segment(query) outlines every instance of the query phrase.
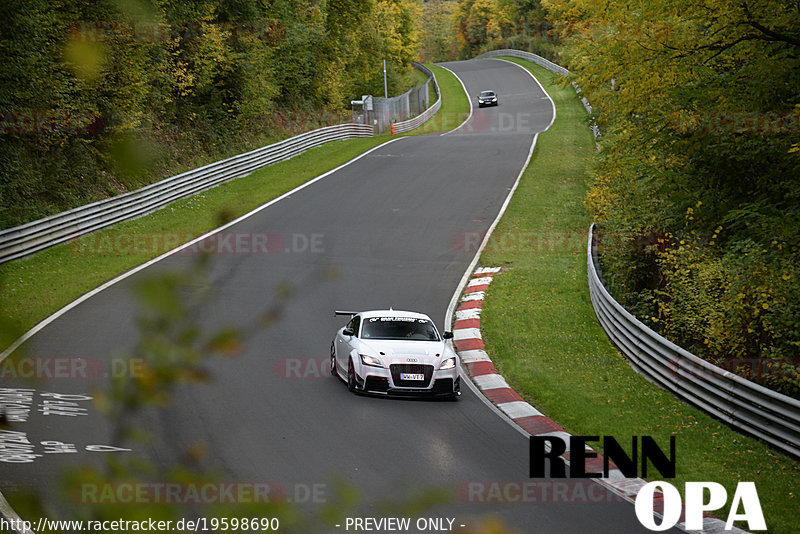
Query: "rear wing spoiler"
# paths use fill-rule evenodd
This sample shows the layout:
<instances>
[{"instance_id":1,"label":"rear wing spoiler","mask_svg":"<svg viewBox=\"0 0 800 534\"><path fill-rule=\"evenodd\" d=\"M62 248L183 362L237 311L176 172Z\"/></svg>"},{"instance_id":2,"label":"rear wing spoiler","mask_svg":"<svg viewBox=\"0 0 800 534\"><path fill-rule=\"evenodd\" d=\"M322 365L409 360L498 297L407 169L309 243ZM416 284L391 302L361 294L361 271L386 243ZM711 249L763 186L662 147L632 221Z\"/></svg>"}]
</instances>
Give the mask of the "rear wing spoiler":
<instances>
[{"instance_id":1,"label":"rear wing spoiler","mask_svg":"<svg viewBox=\"0 0 800 534\"><path fill-rule=\"evenodd\" d=\"M341 315L354 316L358 314L360 312L354 311L335 310L334 314L338 316Z\"/></svg>"}]
</instances>

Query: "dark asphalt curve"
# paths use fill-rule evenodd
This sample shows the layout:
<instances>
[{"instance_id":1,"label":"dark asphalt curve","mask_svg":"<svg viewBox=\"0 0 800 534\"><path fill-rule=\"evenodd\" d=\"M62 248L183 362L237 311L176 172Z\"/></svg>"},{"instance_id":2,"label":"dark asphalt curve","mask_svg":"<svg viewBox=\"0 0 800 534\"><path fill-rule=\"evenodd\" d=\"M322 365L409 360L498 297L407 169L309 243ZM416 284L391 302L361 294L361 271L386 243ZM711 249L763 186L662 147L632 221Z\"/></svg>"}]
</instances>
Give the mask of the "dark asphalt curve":
<instances>
[{"instance_id":1,"label":"dark asphalt curve","mask_svg":"<svg viewBox=\"0 0 800 534\"><path fill-rule=\"evenodd\" d=\"M476 110L468 124L450 134L400 138L227 229L234 247L212 255L208 282L217 297L213 303L192 310L208 330L231 325L249 332L238 357L211 360L209 384L180 386L168 407L146 410L137 416L153 437L151 445L135 444L134 449L165 470L177 462L188 448L203 443L209 463L222 471L229 482L278 484L306 510L315 511L333 497L332 480L344 479L361 494L355 515L380 517L379 500L410 498L432 488L443 489L453 500L424 512L425 516L455 518L455 525L472 526L493 515L520 533L647 532L636 520L634 510L591 482L557 486L528 479L528 440L466 388L459 402L400 400L352 395L326 371L331 336L347 319L333 316L333 309L395 308L423 311L441 325L449 302L475 251L464 237L487 231L526 161L534 135L552 122L552 105L535 81L521 68L495 59L445 64L463 80L471 100L484 88L498 91L500 106ZM51 488L64 466L96 461L104 455L134 453L86 451L87 446L110 443L109 424L86 402L76 402L85 415L43 415L44 392L88 394L107 380L70 378L30 383L4 382L1 386L37 389L27 422L12 423L11 430L23 432L40 456L25 464L0 464L2 490L13 504L16 490ZM48 325L23 346L30 357L97 359L110 368L112 360L135 345L137 308L130 289L136 281L162 271L186 269L197 257L186 253L173 255L95 295ZM266 233L281 246L270 254L254 253L247 245L237 252L235 238ZM41 441L75 444L76 453L45 453ZM73 494L63 507L77 515L84 504ZM258 327L265 312L279 310L270 326ZM343 526L317 530L345 531Z\"/></svg>"}]
</instances>

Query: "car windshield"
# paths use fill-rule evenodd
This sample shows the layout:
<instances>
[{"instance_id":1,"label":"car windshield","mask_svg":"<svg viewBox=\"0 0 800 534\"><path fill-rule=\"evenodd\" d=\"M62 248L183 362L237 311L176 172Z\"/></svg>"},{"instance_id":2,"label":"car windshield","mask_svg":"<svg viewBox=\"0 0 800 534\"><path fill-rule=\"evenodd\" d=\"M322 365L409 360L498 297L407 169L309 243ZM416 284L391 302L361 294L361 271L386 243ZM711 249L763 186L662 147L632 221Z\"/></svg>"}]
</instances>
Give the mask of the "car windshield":
<instances>
[{"instance_id":1,"label":"car windshield","mask_svg":"<svg viewBox=\"0 0 800 534\"><path fill-rule=\"evenodd\" d=\"M495 94L493 91L482 91L480 95L481 97L486 98L492 97L496 95Z\"/></svg>"},{"instance_id":2,"label":"car windshield","mask_svg":"<svg viewBox=\"0 0 800 534\"><path fill-rule=\"evenodd\" d=\"M367 339L408 340L435 341L439 341L439 337L433 324L430 320L418 318L400 317L372 317L364 320L361 337Z\"/></svg>"}]
</instances>

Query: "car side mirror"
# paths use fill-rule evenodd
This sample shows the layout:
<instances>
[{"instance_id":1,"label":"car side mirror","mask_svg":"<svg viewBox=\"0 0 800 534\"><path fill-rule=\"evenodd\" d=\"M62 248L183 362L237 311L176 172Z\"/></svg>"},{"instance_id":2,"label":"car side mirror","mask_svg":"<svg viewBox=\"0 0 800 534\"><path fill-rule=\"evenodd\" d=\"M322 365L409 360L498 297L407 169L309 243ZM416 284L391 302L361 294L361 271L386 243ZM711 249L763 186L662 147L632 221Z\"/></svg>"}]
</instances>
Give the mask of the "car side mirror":
<instances>
[{"instance_id":1,"label":"car side mirror","mask_svg":"<svg viewBox=\"0 0 800 534\"><path fill-rule=\"evenodd\" d=\"M354 330L351 328L344 328L342 332L343 335L350 337L354 335Z\"/></svg>"},{"instance_id":2,"label":"car side mirror","mask_svg":"<svg viewBox=\"0 0 800 534\"><path fill-rule=\"evenodd\" d=\"M449 331L445 331L443 334L443 338L446 339L451 339L455 336L453 336L453 332Z\"/></svg>"}]
</instances>

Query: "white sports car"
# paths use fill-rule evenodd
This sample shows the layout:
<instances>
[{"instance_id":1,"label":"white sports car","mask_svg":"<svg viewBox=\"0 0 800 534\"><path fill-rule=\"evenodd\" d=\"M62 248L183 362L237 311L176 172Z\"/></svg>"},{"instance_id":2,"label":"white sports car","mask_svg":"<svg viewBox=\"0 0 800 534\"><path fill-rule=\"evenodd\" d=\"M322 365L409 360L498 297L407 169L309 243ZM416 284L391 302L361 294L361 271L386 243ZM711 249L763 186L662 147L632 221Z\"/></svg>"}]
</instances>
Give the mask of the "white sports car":
<instances>
[{"instance_id":1,"label":"white sports car","mask_svg":"<svg viewBox=\"0 0 800 534\"><path fill-rule=\"evenodd\" d=\"M451 331L440 335L431 319L423 313L389 310L355 312L336 311L336 315L351 315L351 320L337 332L331 346L330 365L331 373L346 381L349 391L390 395L423 395L457 397L460 393L459 358L446 342L452 337Z\"/></svg>"}]
</instances>

